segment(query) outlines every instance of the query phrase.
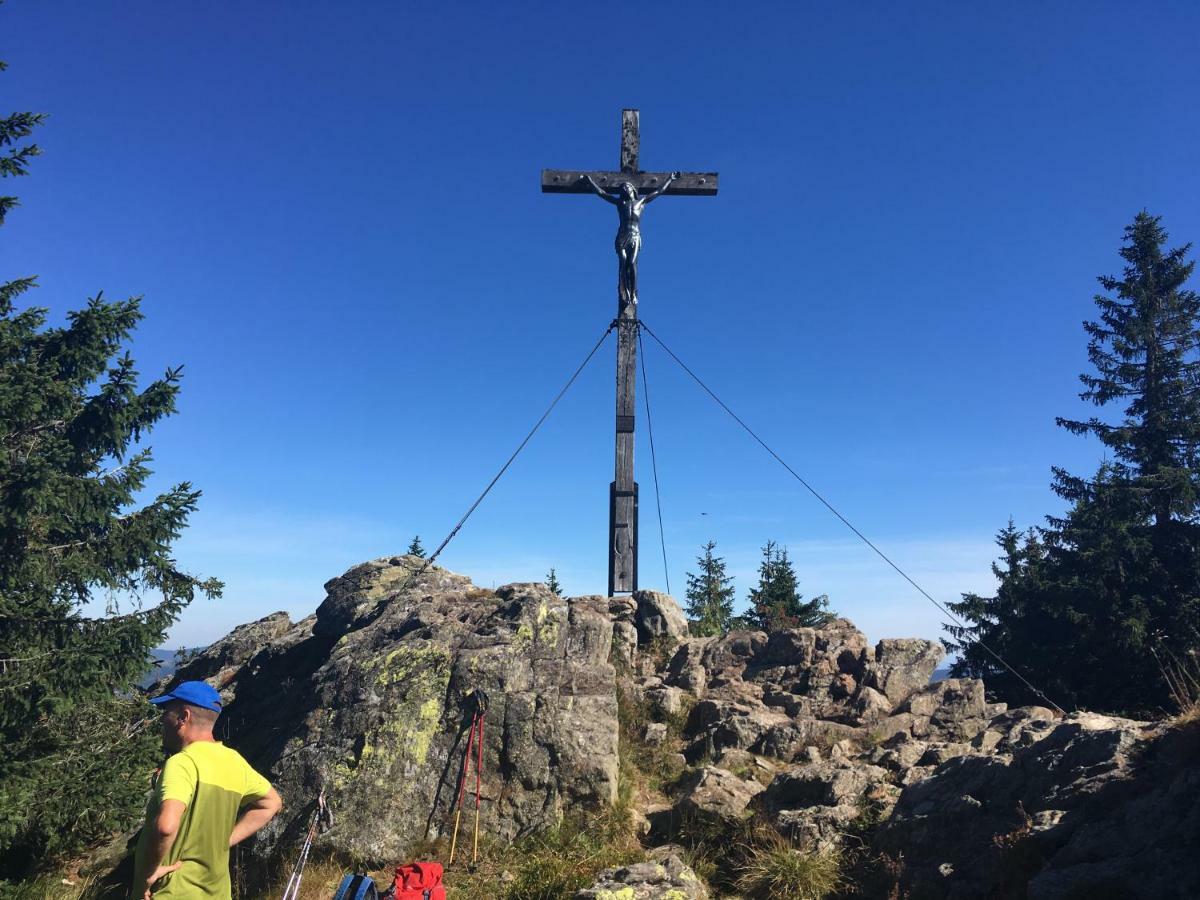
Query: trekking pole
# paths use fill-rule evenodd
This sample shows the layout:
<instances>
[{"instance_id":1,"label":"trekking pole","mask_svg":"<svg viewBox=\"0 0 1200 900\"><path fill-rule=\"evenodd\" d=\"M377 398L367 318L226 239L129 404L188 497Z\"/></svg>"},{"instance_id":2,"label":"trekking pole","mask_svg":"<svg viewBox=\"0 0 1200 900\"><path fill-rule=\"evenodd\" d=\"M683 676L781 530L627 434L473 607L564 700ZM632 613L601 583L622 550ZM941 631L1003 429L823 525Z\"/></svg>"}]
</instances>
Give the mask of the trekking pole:
<instances>
[{"instance_id":1,"label":"trekking pole","mask_svg":"<svg viewBox=\"0 0 1200 900\"><path fill-rule=\"evenodd\" d=\"M297 861L283 895L283 900L294 900L298 895L301 880L315 832L317 815L315 810Z\"/></svg>"},{"instance_id":2,"label":"trekking pole","mask_svg":"<svg viewBox=\"0 0 1200 900\"><path fill-rule=\"evenodd\" d=\"M462 808L465 802L468 771L472 760L472 747L474 746L476 793L475 801L476 811L474 834L472 866L477 862L480 813L481 774L483 751L483 731L484 717L488 704L487 694L478 689L471 692L470 697L474 708L460 776L457 801L457 808L449 862L453 864L460 825Z\"/></svg>"},{"instance_id":3,"label":"trekking pole","mask_svg":"<svg viewBox=\"0 0 1200 900\"><path fill-rule=\"evenodd\" d=\"M475 816L473 855L472 864L477 864L480 822L480 789L483 754L483 735L485 710L480 710L479 715L479 733L477 745Z\"/></svg>"},{"instance_id":4,"label":"trekking pole","mask_svg":"<svg viewBox=\"0 0 1200 900\"><path fill-rule=\"evenodd\" d=\"M318 796L317 807L314 811L298 860L283 894L283 900L295 900L298 896L303 874L311 848L319 827L324 824L332 825L332 817L328 809L323 788Z\"/></svg>"},{"instance_id":5,"label":"trekking pole","mask_svg":"<svg viewBox=\"0 0 1200 900\"><path fill-rule=\"evenodd\" d=\"M476 717L473 715L470 727L459 783L456 813L449 862L452 866L454 860L463 804L465 797L465 792L467 772L471 756L472 743L475 735Z\"/></svg>"}]
</instances>

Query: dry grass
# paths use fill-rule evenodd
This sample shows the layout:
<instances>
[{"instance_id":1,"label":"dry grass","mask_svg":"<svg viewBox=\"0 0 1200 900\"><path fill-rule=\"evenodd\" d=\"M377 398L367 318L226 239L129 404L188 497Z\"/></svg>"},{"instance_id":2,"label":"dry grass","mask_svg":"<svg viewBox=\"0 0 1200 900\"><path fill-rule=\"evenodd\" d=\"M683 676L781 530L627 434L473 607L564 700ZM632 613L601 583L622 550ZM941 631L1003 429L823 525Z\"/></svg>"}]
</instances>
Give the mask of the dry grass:
<instances>
[{"instance_id":1,"label":"dry grass","mask_svg":"<svg viewBox=\"0 0 1200 900\"><path fill-rule=\"evenodd\" d=\"M343 860L326 856L318 858L310 858L303 872L297 900L330 900L344 876L353 872L367 871L382 891L390 884L394 873L394 867L374 869L354 865ZM266 884L240 890L235 886L233 894L234 900L264 900L281 897L292 873L294 862L289 860L272 872Z\"/></svg>"},{"instance_id":2,"label":"dry grass","mask_svg":"<svg viewBox=\"0 0 1200 900\"><path fill-rule=\"evenodd\" d=\"M94 882L90 879L73 880L59 875L44 876L32 881L14 885L0 884L0 895L6 900L84 900L92 891Z\"/></svg>"},{"instance_id":3,"label":"dry grass","mask_svg":"<svg viewBox=\"0 0 1200 900\"><path fill-rule=\"evenodd\" d=\"M797 850L783 837L772 831L758 834L755 843L745 848L745 860L739 868L737 887L749 898L756 900L822 900L835 894L845 886L842 871L842 859L837 852L807 853Z\"/></svg>"},{"instance_id":4,"label":"dry grass","mask_svg":"<svg viewBox=\"0 0 1200 900\"><path fill-rule=\"evenodd\" d=\"M623 685L618 685L619 764L620 792L621 802L628 804L635 802L639 795L660 793L684 772L677 755L682 743L682 733L693 704L681 704L681 709L675 714L665 716L663 720L667 726L667 739L660 744L649 744L644 741L643 736L646 725L656 720L654 711L648 703L636 701L630 691Z\"/></svg>"},{"instance_id":5,"label":"dry grass","mask_svg":"<svg viewBox=\"0 0 1200 900\"><path fill-rule=\"evenodd\" d=\"M557 828L507 844L481 840L479 860L472 866L470 841L459 840L456 865L447 867L444 881L448 894L458 900L559 900L592 883L599 870L639 860L643 854L629 827L628 810L613 808L563 823ZM380 867L361 866L341 859L325 857L310 860L302 878L299 900L329 900L345 874L365 871L374 879L381 893L391 884L396 864ZM234 900L269 900L280 897L291 873L291 860L272 871L265 882L234 894ZM446 864L450 850L447 838L414 845L404 860L436 860Z\"/></svg>"},{"instance_id":6,"label":"dry grass","mask_svg":"<svg viewBox=\"0 0 1200 900\"><path fill-rule=\"evenodd\" d=\"M1173 720L1175 724L1182 725L1200 721L1200 662L1194 650L1182 659L1169 652L1165 660L1156 653L1156 658L1178 712Z\"/></svg>"}]
</instances>

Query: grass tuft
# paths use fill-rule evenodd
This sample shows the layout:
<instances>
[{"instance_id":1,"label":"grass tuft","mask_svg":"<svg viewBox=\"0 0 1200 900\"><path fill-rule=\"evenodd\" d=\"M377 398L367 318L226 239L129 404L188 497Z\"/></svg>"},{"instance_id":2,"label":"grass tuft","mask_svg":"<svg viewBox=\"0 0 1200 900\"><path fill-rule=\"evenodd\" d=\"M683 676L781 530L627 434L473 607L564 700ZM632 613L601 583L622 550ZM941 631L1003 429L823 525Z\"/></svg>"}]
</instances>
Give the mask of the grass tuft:
<instances>
[{"instance_id":1,"label":"grass tuft","mask_svg":"<svg viewBox=\"0 0 1200 900\"><path fill-rule=\"evenodd\" d=\"M1167 651L1165 660L1155 651L1155 656L1172 698L1177 708L1177 713L1172 721L1177 725L1186 725L1200 720L1200 660L1195 649L1182 658Z\"/></svg>"},{"instance_id":2,"label":"grass tuft","mask_svg":"<svg viewBox=\"0 0 1200 900\"><path fill-rule=\"evenodd\" d=\"M798 851L784 838L776 833L763 831L757 836L756 843L746 848L745 862L740 867L737 887L749 898L756 900L821 900L834 894L844 886L841 855L833 851L809 853Z\"/></svg>"},{"instance_id":3,"label":"grass tuft","mask_svg":"<svg viewBox=\"0 0 1200 900\"><path fill-rule=\"evenodd\" d=\"M590 885L601 870L634 862L642 858L642 851L630 829L628 810L614 807L587 816L569 820L556 828L521 839L508 846L489 846L477 866L470 868L458 866L446 873L447 892L457 900L558 900Z\"/></svg>"},{"instance_id":4,"label":"grass tuft","mask_svg":"<svg viewBox=\"0 0 1200 900\"><path fill-rule=\"evenodd\" d=\"M630 803L639 791L659 792L676 780L684 771L678 756L684 726L691 707L685 705L677 714L666 717L668 735L666 741L653 745L645 742L643 736L646 725L655 721L654 712L648 702L636 700L628 688L618 684L619 766L621 802Z\"/></svg>"}]
</instances>

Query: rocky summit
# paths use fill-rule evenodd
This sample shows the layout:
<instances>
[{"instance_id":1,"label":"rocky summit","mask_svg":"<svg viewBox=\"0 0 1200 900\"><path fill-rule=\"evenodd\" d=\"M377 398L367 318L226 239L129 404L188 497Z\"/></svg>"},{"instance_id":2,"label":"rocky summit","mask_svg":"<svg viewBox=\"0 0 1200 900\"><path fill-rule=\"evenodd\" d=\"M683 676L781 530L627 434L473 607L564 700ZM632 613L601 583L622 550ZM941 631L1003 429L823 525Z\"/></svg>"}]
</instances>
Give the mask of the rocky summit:
<instances>
[{"instance_id":1,"label":"rocky summit","mask_svg":"<svg viewBox=\"0 0 1200 900\"><path fill-rule=\"evenodd\" d=\"M282 613L239 628L176 673L176 679L209 678L224 694L226 738L265 773L290 803L263 835L263 850L285 845L302 833L321 789L336 814L334 827L321 838L328 847L362 859L397 859L416 841L440 835L455 797L473 710L469 695L482 690L490 700L484 716L481 816L487 833L505 840L557 824L565 811L580 805L612 802L617 788L617 710L609 602L602 598L562 599L540 584L513 584L494 591L474 587L467 578L433 567L414 580L422 561L411 556L366 562L326 584L327 596L314 615L292 625Z\"/></svg>"},{"instance_id":2,"label":"rocky summit","mask_svg":"<svg viewBox=\"0 0 1200 900\"><path fill-rule=\"evenodd\" d=\"M335 814L317 846L363 860L398 861L417 843L449 833L476 700L485 695L480 825L492 840L509 841L553 827L568 813L612 805L619 795L621 704L641 710L639 749L667 762L671 775L633 798L646 860L602 872L578 898L678 898L710 896L680 847L701 821L709 828L768 827L803 853L845 852L881 861L888 877L878 896L937 898L1200 897L1200 740L1196 728L990 703L980 680L929 680L943 655L936 641L889 639L873 645L845 618L817 627L694 638L675 600L650 590L627 597L559 597L541 584L521 583L488 590L414 556L365 562L326 584L327 596L314 615L294 623L282 612L238 628L177 671L173 680L208 679L226 699L222 735L275 783L288 805L257 840L256 853L291 853L302 838L321 790Z\"/></svg>"}]
</instances>

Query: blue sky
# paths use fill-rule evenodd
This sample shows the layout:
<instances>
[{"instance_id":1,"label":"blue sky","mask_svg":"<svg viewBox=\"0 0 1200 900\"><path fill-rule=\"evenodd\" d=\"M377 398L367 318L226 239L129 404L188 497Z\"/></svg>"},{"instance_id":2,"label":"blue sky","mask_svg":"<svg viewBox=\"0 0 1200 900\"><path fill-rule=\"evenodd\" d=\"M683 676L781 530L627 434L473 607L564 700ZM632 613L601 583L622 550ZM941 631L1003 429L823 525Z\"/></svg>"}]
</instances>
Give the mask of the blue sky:
<instances>
[{"instance_id":1,"label":"blue sky","mask_svg":"<svg viewBox=\"0 0 1200 900\"><path fill-rule=\"evenodd\" d=\"M1200 239L1197 12L1194 4L613 4L590 10L553 4L10 2L0 8L3 107L48 111L38 158L0 243L2 275L40 274L33 300L60 316L102 288L109 298L143 294L146 317L131 347L144 374L185 364L180 412L153 432L157 488L186 478L205 494L177 553L186 568L227 581L225 599L195 602L171 634L173 643L207 643L237 623L280 608L303 616L322 600L322 583L362 560L403 551L414 532L436 546L512 450L615 313L614 210L594 198L540 194L541 167L616 168L620 108L641 108L643 167L721 172L718 198L663 198L647 210L640 276L642 318L813 485L940 600L991 587L992 534L1010 518L1029 526L1059 507L1048 486L1052 463L1086 473L1101 460L1099 445L1055 429L1054 416L1084 413L1077 396L1096 275L1118 272L1121 230L1142 207L1162 216L1175 244ZM939 614L787 476L650 344L647 353L671 586L678 597L701 543L715 539L744 599L765 539L789 546L806 594L822 593L872 637L939 634ZM554 565L569 593L603 592L612 438L614 345L610 342L440 560L484 585L540 579ZM664 588L645 429L639 434L643 587Z\"/></svg>"}]
</instances>

